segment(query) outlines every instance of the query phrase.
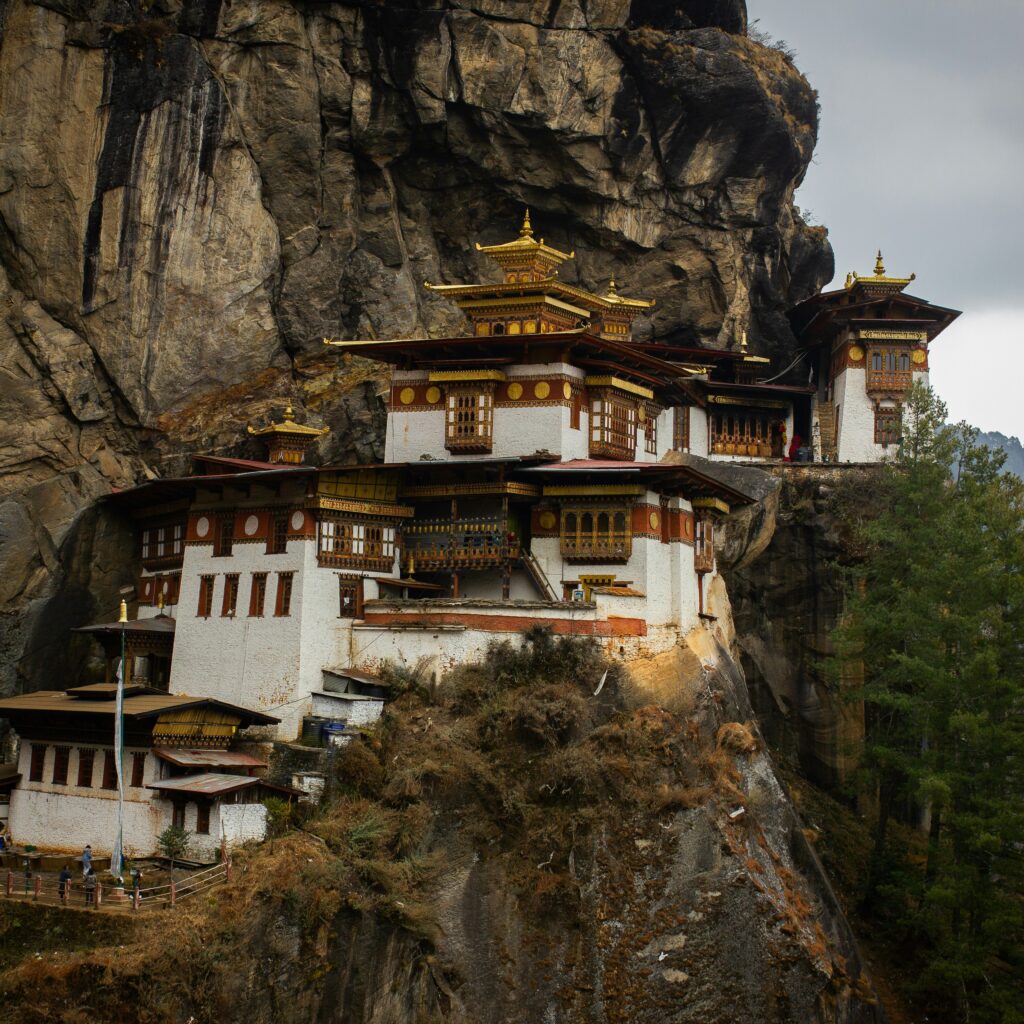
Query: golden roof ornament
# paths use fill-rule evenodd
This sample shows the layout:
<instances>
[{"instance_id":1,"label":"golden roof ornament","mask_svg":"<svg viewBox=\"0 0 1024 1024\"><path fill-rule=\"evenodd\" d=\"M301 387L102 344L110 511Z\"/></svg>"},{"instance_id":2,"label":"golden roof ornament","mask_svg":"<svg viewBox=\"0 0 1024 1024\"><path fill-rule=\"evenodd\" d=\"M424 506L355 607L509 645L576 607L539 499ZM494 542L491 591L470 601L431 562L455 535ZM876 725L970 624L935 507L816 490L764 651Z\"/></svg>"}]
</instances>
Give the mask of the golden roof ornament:
<instances>
[{"instance_id":1,"label":"golden roof ornament","mask_svg":"<svg viewBox=\"0 0 1024 1024\"><path fill-rule=\"evenodd\" d=\"M527 207L524 212L524 217L522 226L519 233L520 237L533 240L532 233L532 227L530 221L529 208Z\"/></svg>"},{"instance_id":2,"label":"golden roof ornament","mask_svg":"<svg viewBox=\"0 0 1024 1024\"><path fill-rule=\"evenodd\" d=\"M882 251L877 249L873 275L861 275L854 271L847 275L845 286L847 290L860 286L870 291L879 292L900 292L912 281L916 279L916 273L912 273L908 278L900 278L887 276Z\"/></svg>"},{"instance_id":3,"label":"golden roof ornament","mask_svg":"<svg viewBox=\"0 0 1024 1024\"><path fill-rule=\"evenodd\" d=\"M253 436L264 436L278 434L287 434L313 438L321 436L329 432L330 427L316 428L297 423L294 418L295 413L290 401L284 412L283 420L261 428L253 428L250 424L247 428L247 432Z\"/></svg>"},{"instance_id":4,"label":"golden roof ornament","mask_svg":"<svg viewBox=\"0 0 1024 1024\"><path fill-rule=\"evenodd\" d=\"M120 602L118 623L125 624L129 621L127 611L127 602L124 598Z\"/></svg>"},{"instance_id":5,"label":"golden roof ornament","mask_svg":"<svg viewBox=\"0 0 1024 1024\"><path fill-rule=\"evenodd\" d=\"M254 428L251 424L247 426L247 431L250 436L265 438L268 449L268 460L272 463L301 464L304 460L306 449L320 437L329 432L330 427L316 428L297 423L294 419L295 412L290 400L285 410L283 420L261 428Z\"/></svg>"}]
</instances>

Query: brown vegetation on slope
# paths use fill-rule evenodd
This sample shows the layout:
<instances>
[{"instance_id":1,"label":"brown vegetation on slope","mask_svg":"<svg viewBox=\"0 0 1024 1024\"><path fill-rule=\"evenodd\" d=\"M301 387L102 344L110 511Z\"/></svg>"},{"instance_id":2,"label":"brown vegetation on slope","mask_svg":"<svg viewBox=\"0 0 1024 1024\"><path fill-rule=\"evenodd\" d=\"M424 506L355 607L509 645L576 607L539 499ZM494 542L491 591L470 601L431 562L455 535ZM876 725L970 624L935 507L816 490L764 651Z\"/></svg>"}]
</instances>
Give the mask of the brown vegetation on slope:
<instances>
[{"instance_id":1,"label":"brown vegetation on slope","mask_svg":"<svg viewBox=\"0 0 1024 1024\"><path fill-rule=\"evenodd\" d=\"M138 923L134 934L90 952L31 955L0 975L0 1019L28 1023L118 1020L126 1024L324 1021L405 1023L536 1020L551 1012L565 1022L693 1020L817 1020L820 1007L853 1006L851 1020L874 1020L872 1008L850 995L857 976L827 933L832 926L790 854L795 836L751 726L720 720L728 702L714 686L686 718L646 703L591 642L536 631L522 652L497 644L484 664L462 666L438 685L407 669L392 676L399 693L380 725L338 756L334 794L323 808L269 843L237 856L236 882L198 902ZM748 810L734 821L728 815L742 800Z\"/></svg>"}]
</instances>

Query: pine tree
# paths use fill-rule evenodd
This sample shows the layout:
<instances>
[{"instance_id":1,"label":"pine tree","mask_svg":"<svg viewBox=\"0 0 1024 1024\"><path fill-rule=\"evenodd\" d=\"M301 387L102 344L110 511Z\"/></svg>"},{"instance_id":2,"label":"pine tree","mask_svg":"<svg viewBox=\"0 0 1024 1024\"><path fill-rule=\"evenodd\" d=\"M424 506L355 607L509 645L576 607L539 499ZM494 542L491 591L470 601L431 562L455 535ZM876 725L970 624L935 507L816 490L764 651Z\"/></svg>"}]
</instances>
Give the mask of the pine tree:
<instances>
[{"instance_id":1,"label":"pine tree","mask_svg":"<svg viewBox=\"0 0 1024 1024\"><path fill-rule=\"evenodd\" d=\"M882 469L875 514L866 516L857 529L866 555L850 578L847 618L835 634L837 667L854 659L863 665L864 685L854 694L865 706L864 789L875 797L875 836L863 899L866 911L884 917L914 942L920 956L919 995L956 1008L957 1020L1022 1021L1022 857L1024 853L1024 731L1021 724L1024 683L1024 486L1017 478L998 474L1002 458L977 443L977 432L965 425L945 426L946 409L927 388L915 387L908 399L899 454ZM922 865L912 862L891 841L889 826L894 817L927 824L927 854Z\"/></svg>"}]
</instances>

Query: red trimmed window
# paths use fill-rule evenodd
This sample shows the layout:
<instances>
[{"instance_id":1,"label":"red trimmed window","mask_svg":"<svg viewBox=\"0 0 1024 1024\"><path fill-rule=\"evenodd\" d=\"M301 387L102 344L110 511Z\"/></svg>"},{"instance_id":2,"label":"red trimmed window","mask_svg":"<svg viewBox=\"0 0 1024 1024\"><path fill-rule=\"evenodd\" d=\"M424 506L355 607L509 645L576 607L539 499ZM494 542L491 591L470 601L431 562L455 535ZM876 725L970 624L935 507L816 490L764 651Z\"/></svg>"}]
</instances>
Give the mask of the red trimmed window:
<instances>
[{"instance_id":1,"label":"red trimmed window","mask_svg":"<svg viewBox=\"0 0 1024 1024\"><path fill-rule=\"evenodd\" d=\"M197 617L210 617L212 613L214 583L215 577L212 575L205 575L200 577L200 587L197 613Z\"/></svg>"},{"instance_id":2,"label":"red trimmed window","mask_svg":"<svg viewBox=\"0 0 1024 1024\"><path fill-rule=\"evenodd\" d=\"M239 585L239 574L235 573L225 575L225 584L222 603L222 617L233 617L236 611Z\"/></svg>"},{"instance_id":3,"label":"red trimmed window","mask_svg":"<svg viewBox=\"0 0 1024 1024\"><path fill-rule=\"evenodd\" d=\"M268 537L267 554L280 554L286 552L289 517L288 512L274 514Z\"/></svg>"},{"instance_id":4,"label":"red trimmed window","mask_svg":"<svg viewBox=\"0 0 1024 1024\"><path fill-rule=\"evenodd\" d=\"M67 784L70 755L70 748L66 746L56 746L53 767L52 780L53 784L63 785Z\"/></svg>"},{"instance_id":5,"label":"red trimmed window","mask_svg":"<svg viewBox=\"0 0 1024 1024\"><path fill-rule=\"evenodd\" d=\"M267 579L267 573L262 572L252 574L250 594L249 617L262 617L264 613Z\"/></svg>"},{"instance_id":6,"label":"red trimmed window","mask_svg":"<svg viewBox=\"0 0 1024 1024\"><path fill-rule=\"evenodd\" d=\"M80 748L79 753L77 781L77 786L85 788L91 788L92 784L95 755L95 750L88 748Z\"/></svg>"},{"instance_id":7,"label":"red trimmed window","mask_svg":"<svg viewBox=\"0 0 1024 1024\"><path fill-rule=\"evenodd\" d=\"M131 786L135 788L141 788L144 784L144 778L146 755L145 753L137 752L132 754L132 765Z\"/></svg>"},{"instance_id":8,"label":"red trimmed window","mask_svg":"<svg viewBox=\"0 0 1024 1024\"><path fill-rule=\"evenodd\" d=\"M117 790L117 777L115 757L113 750L108 750L104 752L104 758L102 788L106 790Z\"/></svg>"},{"instance_id":9,"label":"red trimmed window","mask_svg":"<svg viewBox=\"0 0 1024 1024\"><path fill-rule=\"evenodd\" d=\"M234 523L235 517L233 512L226 512L217 516L215 541L213 555L217 557L226 557L232 555L234 535Z\"/></svg>"},{"instance_id":10,"label":"red trimmed window","mask_svg":"<svg viewBox=\"0 0 1024 1024\"><path fill-rule=\"evenodd\" d=\"M290 615L290 610L293 582L293 573L278 573L277 589L274 614L278 617L282 617Z\"/></svg>"},{"instance_id":11,"label":"red trimmed window","mask_svg":"<svg viewBox=\"0 0 1024 1024\"><path fill-rule=\"evenodd\" d=\"M883 445L898 444L900 440L902 425L901 409L897 408L876 408L874 415L874 437L875 443Z\"/></svg>"},{"instance_id":12,"label":"red trimmed window","mask_svg":"<svg viewBox=\"0 0 1024 1024\"><path fill-rule=\"evenodd\" d=\"M32 744L31 751L31 757L29 781L34 782L42 782L47 746L40 744Z\"/></svg>"}]
</instances>

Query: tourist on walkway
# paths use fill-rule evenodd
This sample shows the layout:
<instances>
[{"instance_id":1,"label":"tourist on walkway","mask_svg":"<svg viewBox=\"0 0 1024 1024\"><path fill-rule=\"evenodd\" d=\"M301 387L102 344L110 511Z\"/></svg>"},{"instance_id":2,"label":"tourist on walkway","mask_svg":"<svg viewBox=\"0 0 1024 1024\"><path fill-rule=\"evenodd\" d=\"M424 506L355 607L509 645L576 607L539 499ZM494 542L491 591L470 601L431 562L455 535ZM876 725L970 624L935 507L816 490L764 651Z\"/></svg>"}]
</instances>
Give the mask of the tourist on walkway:
<instances>
[{"instance_id":1,"label":"tourist on walkway","mask_svg":"<svg viewBox=\"0 0 1024 1024\"><path fill-rule=\"evenodd\" d=\"M92 869L92 854L91 845L87 844L84 848L81 856L83 871L83 876L87 876Z\"/></svg>"},{"instance_id":2,"label":"tourist on walkway","mask_svg":"<svg viewBox=\"0 0 1024 1024\"><path fill-rule=\"evenodd\" d=\"M59 896L62 901L66 902L70 895L70 886L72 874L67 863L65 863L58 877L58 886Z\"/></svg>"},{"instance_id":3,"label":"tourist on walkway","mask_svg":"<svg viewBox=\"0 0 1024 1024\"><path fill-rule=\"evenodd\" d=\"M85 904L95 906L95 894L97 883L97 877L90 865L84 881L85 893Z\"/></svg>"}]
</instances>

